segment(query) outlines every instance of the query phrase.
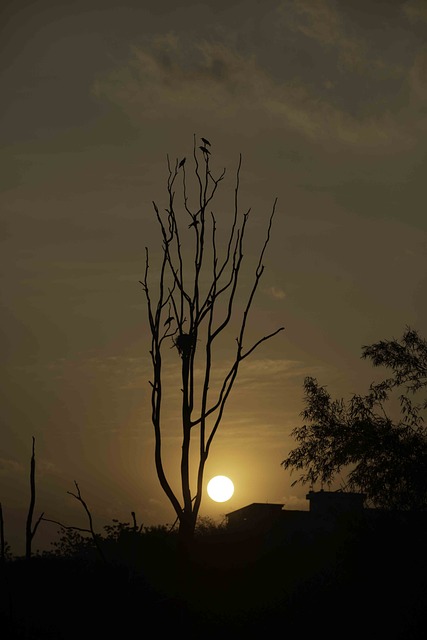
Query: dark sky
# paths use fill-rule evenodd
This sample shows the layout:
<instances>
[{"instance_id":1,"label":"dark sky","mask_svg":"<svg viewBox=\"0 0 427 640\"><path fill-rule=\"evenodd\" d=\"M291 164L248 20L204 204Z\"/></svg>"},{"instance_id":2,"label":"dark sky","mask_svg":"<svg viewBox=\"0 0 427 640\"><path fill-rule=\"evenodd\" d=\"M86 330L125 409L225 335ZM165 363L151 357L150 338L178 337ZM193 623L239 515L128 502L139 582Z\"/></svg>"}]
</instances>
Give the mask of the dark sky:
<instances>
[{"instance_id":1,"label":"dark sky","mask_svg":"<svg viewBox=\"0 0 427 640\"><path fill-rule=\"evenodd\" d=\"M304 376L313 375L336 397L364 391L378 373L360 358L362 346L384 338L399 337L407 324L426 335L427 243L425 204L427 109L427 7L425 1L335 2L327 0L212 2L141 1L25 2L18 0L1 5L1 100L0 104L2 337L0 487L7 537L19 554L29 494L28 475L32 435L36 437L38 480L37 514L84 527L84 515L68 494L76 480L100 527L114 517L129 521L131 509L144 524L173 523L174 515L159 486L153 467L153 444L149 400L149 335L141 285L147 244L154 257L160 243L151 202L166 203L166 158L191 157L194 133L212 141L212 166L228 169L218 202L219 225L230 201L239 153L243 155L241 207L252 207L247 237L246 277L250 279L274 198L278 198L274 230L265 260L265 272L252 310L250 336L257 338L283 325L286 329L245 361L208 463L206 480L217 473L231 476L237 488L231 501L218 507L206 497L201 514L216 517L252 502L284 502L288 508L306 508L306 488L295 486L279 464L294 445L289 432L301 421ZM167 414L165 453L175 482L180 446L179 425ZM225 346L215 365L219 376L226 369L229 352ZM43 524L39 541L53 539L56 527Z\"/></svg>"}]
</instances>

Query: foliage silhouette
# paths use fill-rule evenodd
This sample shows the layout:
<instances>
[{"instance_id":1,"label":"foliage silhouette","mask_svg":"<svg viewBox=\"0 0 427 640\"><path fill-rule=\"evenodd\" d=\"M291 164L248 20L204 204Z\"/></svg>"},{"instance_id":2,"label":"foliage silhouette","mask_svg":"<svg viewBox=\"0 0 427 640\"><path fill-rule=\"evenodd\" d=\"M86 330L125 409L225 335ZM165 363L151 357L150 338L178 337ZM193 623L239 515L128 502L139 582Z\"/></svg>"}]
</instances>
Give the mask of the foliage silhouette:
<instances>
[{"instance_id":1,"label":"foliage silhouette","mask_svg":"<svg viewBox=\"0 0 427 640\"><path fill-rule=\"evenodd\" d=\"M0 600L0 617L5 638L54 638L58 640L71 640L83 633L95 637L127 636L134 633L143 618L145 627L163 636L184 629L187 638L232 638L277 633L277 627L285 622L288 633L328 635L331 639L342 637L344 619L351 625L353 638L366 633L366 627L374 637L386 637L392 640L420 640L425 637L426 555L424 543L426 528L399 523L391 514L373 527L341 528L312 535L302 531L292 539L272 545L269 535L262 536L248 532L236 536L224 529L195 535L195 543L200 544L200 552L187 567L190 587L183 598L179 587L182 577L177 570L180 565L175 563L178 534L164 528L145 529L116 521L105 527L104 541L127 545L128 536L135 535L144 548L143 561L129 567L119 563L103 564L95 554L92 561L78 557L34 556L31 563L18 560L5 564L13 608L10 614L6 600ZM93 539L87 537L94 551Z\"/></svg>"},{"instance_id":2,"label":"foliage silhouette","mask_svg":"<svg viewBox=\"0 0 427 640\"><path fill-rule=\"evenodd\" d=\"M324 387L319 386L315 378L307 377L304 382L305 410L301 413L305 423L291 431L298 444L281 463L285 469L304 470L296 482L329 484L342 469L349 468L346 485L348 489L365 493L369 504L378 507L403 510L427 510L427 432L423 414L427 406L427 399L420 401L418 396L427 385L427 342L414 330L407 326L400 341L395 339L382 341L363 347L363 358L370 359L375 367L383 366L392 371L392 375L377 383L372 383L366 395L353 395L347 404L343 399L333 400ZM399 416L393 420L386 411L384 404L400 391L398 398L400 407Z\"/></svg>"}]
</instances>

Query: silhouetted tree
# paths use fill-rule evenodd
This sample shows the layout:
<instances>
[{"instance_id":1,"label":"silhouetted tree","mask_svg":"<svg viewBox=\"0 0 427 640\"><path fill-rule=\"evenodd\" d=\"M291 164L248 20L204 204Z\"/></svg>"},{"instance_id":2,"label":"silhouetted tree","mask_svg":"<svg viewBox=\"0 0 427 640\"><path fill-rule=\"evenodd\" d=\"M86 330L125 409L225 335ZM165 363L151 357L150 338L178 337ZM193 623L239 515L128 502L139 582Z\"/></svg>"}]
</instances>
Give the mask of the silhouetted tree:
<instances>
[{"instance_id":1,"label":"silhouetted tree","mask_svg":"<svg viewBox=\"0 0 427 640\"><path fill-rule=\"evenodd\" d=\"M304 382L305 402L306 407L301 414L305 423L291 431L298 444L281 463L285 469L304 471L296 482L313 484L318 481L329 485L342 469L348 467L347 488L365 493L369 502L375 507L421 510L427 509L427 431L422 413L427 409L427 398L420 401L419 394L427 385L427 342L408 326L400 340L395 339L382 341L363 347L362 357L371 360L374 367L383 366L391 370L392 375L377 383L370 385L369 393L363 396L355 394L347 403L342 399L334 401L324 387L319 386L315 378L307 377ZM385 410L386 400L391 400L393 392L397 393L400 405L399 416L393 420Z\"/></svg>"},{"instance_id":2,"label":"silhouetted tree","mask_svg":"<svg viewBox=\"0 0 427 640\"><path fill-rule=\"evenodd\" d=\"M32 521L36 499L36 479L35 472L36 468L35 453L35 438L32 436L32 453L30 465L30 500L26 523L26 559L29 560L32 554L32 541L39 525L43 517L43 513L42 513L33 528Z\"/></svg>"},{"instance_id":3,"label":"silhouetted tree","mask_svg":"<svg viewBox=\"0 0 427 640\"><path fill-rule=\"evenodd\" d=\"M0 562L4 563L4 562L6 558L6 550L7 544L5 540L4 531L4 524L2 507L2 503L0 501Z\"/></svg>"},{"instance_id":4,"label":"silhouetted tree","mask_svg":"<svg viewBox=\"0 0 427 640\"><path fill-rule=\"evenodd\" d=\"M218 240L217 217L209 208L219 185L225 175L225 168L216 178L211 171L211 153L206 146L199 146L194 138L193 150L195 202L190 206L186 164L176 161L173 167L167 157L169 174L167 183L168 203L164 213L153 203L162 238L162 257L160 267L156 272L157 292L155 301L149 283L150 260L147 247L144 278L141 282L146 298L151 339L151 356L153 375L151 382L151 416L155 437L155 465L160 484L175 510L179 526L179 539L189 541L193 538L202 497L204 470L212 442L222 418L225 406L237 375L240 363L252 353L260 344L278 333L283 327L257 340L248 347L244 345L248 317L258 285L264 270L263 259L269 240L277 199L273 205L251 286L247 294L229 367L218 385L212 375L214 350L220 337L231 321L243 262L244 238L249 217L249 209L242 216L239 209L239 187L241 156L237 167L232 210L230 214L226 240ZM175 492L166 473L162 453L164 380L163 376L164 358L171 347L177 356L181 390L180 407L181 449L180 480L182 499ZM193 435L198 439L198 463L193 483L190 477L190 447ZM181 202L177 204L175 190L180 181Z\"/></svg>"}]
</instances>

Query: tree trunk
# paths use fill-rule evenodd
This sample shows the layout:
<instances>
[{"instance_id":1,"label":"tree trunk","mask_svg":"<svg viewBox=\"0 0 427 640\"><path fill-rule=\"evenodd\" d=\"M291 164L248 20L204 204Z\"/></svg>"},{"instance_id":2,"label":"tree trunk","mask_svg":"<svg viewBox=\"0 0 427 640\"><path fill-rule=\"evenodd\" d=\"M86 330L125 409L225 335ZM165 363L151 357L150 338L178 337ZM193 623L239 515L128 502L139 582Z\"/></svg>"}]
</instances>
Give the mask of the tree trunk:
<instances>
[{"instance_id":1,"label":"tree trunk","mask_svg":"<svg viewBox=\"0 0 427 640\"><path fill-rule=\"evenodd\" d=\"M194 573L193 569L194 563L194 539L195 523L191 514L187 517L184 516L180 521L178 533L178 542L176 552L176 567L177 589L176 593L179 610L179 622L182 627L187 628L189 621L189 610L188 606L192 599L194 592Z\"/></svg>"},{"instance_id":2,"label":"tree trunk","mask_svg":"<svg viewBox=\"0 0 427 640\"><path fill-rule=\"evenodd\" d=\"M33 533L32 528L32 519L34 511L35 502L36 496L35 473L35 439L33 435L32 440L32 453L30 467L30 501L26 524L26 558L28 561L31 557L32 549L31 550L32 544Z\"/></svg>"}]
</instances>

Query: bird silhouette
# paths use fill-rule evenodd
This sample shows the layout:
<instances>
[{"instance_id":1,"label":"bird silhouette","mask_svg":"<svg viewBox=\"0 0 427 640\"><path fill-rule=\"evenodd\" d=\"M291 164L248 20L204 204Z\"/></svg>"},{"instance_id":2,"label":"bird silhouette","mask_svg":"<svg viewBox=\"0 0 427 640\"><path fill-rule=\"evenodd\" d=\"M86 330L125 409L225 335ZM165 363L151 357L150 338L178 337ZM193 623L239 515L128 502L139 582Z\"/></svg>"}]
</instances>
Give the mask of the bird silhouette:
<instances>
[{"instance_id":1,"label":"bird silhouette","mask_svg":"<svg viewBox=\"0 0 427 640\"><path fill-rule=\"evenodd\" d=\"M185 164L186 158L184 157L180 162L178 168L180 168Z\"/></svg>"},{"instance_id":2,"label":"bird silhouette","mask_svg":"<svg viewBox=\"0 0 427 640\"><path fill-rule=\"evenodd\" d=\"M172 324L170 323L175 319L171 316L170 316L165 320L164 325L164 326Z\"/></svg>"},{"instance_id":3,"label":"bird silhouette","mask_svg":"<svg viewBox=\"0 0 427 640\"><path fill-rule=\"evenodd\" d=\"M206 147L202 146L199 147L204 153L209 154L210 154L209 148L208 150Z\"/></svg>"},{"instance_id":4,"label":"bird silhouette","mask_svg":"<svg viewBox=\"0 0 427 640\"><path fill-rule=\"evenodd\" d=\"M206 145L211 146L211 143L207 139L202 137L201 140L203 141L204 145Z\"/></svg>"}]
</instances>

